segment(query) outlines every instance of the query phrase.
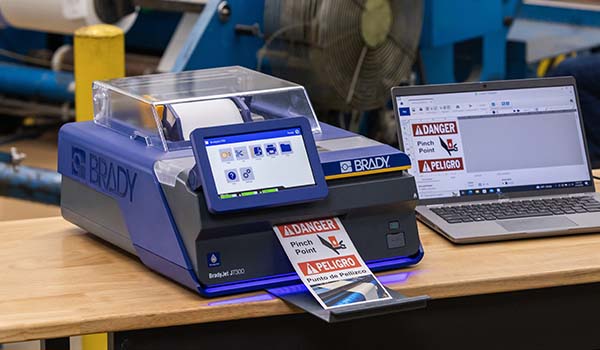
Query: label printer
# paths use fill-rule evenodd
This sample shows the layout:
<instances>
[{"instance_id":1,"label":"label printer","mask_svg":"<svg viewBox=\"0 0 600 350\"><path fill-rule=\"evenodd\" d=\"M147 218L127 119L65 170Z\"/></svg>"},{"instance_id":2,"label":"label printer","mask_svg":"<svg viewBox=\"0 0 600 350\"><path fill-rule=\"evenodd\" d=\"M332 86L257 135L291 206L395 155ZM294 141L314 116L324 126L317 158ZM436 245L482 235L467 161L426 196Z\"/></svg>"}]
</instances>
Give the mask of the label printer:
<instances>
[{"instance_id":1,"label":"label printer","mask_svg":"<svg viewBox=\"0 0 600 350\"><path fill-rule=\"evenodd\" d=\"M415 180L404 171L410 167L410 158L395 148L318 121L303 86L240 67L224 67L212 69L126 78L93 83L94 121L65 124L59 132L59 171L62 175L61 207L64 218L97 236L139 257L147 267L205 296L214 296L288 285L300 281L272 230L275 225L329 217L339 218L368 266L375 271L403 267L419 262L423 254L417 230L414 210L417 199Z\"/></svg>"}]
</instances>

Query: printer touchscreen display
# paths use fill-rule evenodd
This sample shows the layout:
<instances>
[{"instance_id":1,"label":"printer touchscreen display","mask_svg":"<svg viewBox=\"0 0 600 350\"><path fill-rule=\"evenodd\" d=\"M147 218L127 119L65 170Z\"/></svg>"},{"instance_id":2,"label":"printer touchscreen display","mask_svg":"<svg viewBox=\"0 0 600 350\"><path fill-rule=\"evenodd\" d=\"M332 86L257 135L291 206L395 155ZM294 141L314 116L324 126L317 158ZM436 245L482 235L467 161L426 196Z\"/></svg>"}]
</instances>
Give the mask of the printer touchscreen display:
<instances>
[{"instance_id":1,"label":"printer touchscreen display","mask_svg":"<svg viewBox=\"0 0 600 350\"><path fill-rule=\"evenodd\" d=\"M220 199L252 196L283 191L287 189L316 185L302 133L302 129L298 127L289 128L217 137L205 138L204 143L218 195Z\"/></svg>"}]
</instances>

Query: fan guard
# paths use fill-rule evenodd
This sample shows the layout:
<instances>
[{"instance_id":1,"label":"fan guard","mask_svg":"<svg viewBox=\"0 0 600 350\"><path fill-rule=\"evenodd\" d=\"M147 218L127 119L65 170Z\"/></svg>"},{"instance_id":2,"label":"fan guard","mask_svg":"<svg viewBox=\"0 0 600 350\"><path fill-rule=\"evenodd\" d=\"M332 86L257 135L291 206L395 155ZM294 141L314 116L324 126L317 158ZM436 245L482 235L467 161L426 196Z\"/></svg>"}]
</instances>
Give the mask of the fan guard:
<instances>
[{"instance_id":1,"label":"fan guard","mask_svg":"<svg viewBox=\"0 0 600 350\"><path fill-rule=\"evenodd\" d=\"M421 32L423 12L422 0L265 0L265 46L259 51L259 70L264 60L268 60L272 74L305 85L315 105L337 110L368 110L382 107L390 97L390 88L408 79L415 59Z\"/></svg>"}]
</instances>

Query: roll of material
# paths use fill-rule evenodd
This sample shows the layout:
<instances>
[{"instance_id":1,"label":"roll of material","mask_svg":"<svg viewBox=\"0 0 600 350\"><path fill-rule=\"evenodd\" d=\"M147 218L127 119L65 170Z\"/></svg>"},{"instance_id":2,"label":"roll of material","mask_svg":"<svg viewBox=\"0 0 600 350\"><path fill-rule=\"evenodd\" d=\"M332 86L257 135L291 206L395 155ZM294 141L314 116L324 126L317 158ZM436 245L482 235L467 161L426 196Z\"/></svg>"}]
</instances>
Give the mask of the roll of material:
<instances>
[{"instance_id":1,"label":"roll of material","mask_svg":"<svg viewBox=\"0 0 600 350\"><path fill-rule=\"evenodd\" d=\"M64 34L72 34L79 28L90 25L104 23L100 18L96 11L95 0L0 0L0 12L5 21L14 27L24 29ZM105 23L115 25L127 32L133 25L137 17L137 11L122 18L115 23Z\"/></svg>"},{"instance_id":2,"label":"roll of material","mask_svg":"<svg viewBox=\"0 0 600 350\"><path fill-rule=\"evenodd\" d=\"M243 118L236 104L230 99L215 99L217 100L197 101L171 105L179 119L179 124L181 128L181 132L185 140L189 140L190 135L192 131L198 128L204 128L208 127L244 123Z\"/></svg>"}]
</instances>

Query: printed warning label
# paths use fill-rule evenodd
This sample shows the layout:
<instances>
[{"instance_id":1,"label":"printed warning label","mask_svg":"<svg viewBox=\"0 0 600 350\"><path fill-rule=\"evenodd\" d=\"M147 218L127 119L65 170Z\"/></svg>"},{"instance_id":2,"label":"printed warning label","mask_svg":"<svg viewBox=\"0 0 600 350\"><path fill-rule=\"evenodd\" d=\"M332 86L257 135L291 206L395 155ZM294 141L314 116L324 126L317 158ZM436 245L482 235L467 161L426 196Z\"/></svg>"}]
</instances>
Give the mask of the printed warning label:
<instances>
[{"instance_id":1,"label":"printed warning label","mask_svg":"<svg viewBox=\"0 0 600 350\"><path fill-rule=\"evenodd\" d=\"M370 302L391 298L387 291L376 278L361 258L339 218L335 217L273 226L274 230L291 263L307 288L322 306L327 309L352 304Z\"/></svg>"},{"instance_id":2,"label":"printed warning label","mask_svg":"<svg viewBox=\"0 0 600 350\"><path fill-rule=\"evenodd\" d=\"M453 134L457 134L458 130L456 121L446 121L442 122L438 122L422 123L412 124L413 134L415 137L424 136L432 136Z\"/></svg>"},{"instance_id":3,"label":"printed warning label","mask_svg":"<svg viewBox=\"0 0 600 350\"><path fill-rule=\"evenodd\" d=\"M455 171L464 170L464 163L462 158L450 158L446 159L432 159L420 160L418 161L419 169L420 173L429 173L440 172Z\"/></svg>"}]
</instances>

